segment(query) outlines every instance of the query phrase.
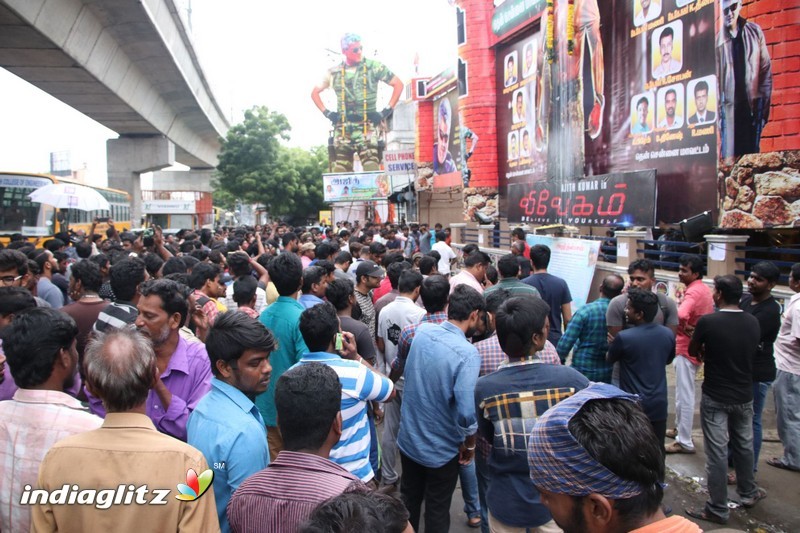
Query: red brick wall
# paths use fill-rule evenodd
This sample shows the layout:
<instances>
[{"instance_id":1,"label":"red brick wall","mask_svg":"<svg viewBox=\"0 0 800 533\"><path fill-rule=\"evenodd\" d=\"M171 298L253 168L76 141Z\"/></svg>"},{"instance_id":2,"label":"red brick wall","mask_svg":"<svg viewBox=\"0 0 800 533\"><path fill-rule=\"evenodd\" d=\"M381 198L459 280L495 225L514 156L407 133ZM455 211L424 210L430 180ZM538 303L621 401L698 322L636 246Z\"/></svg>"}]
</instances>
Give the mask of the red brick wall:
<instances>
[{"instance_id":1,"label":"red brick wall","mask_svg":"<svg viewBox=\"0 0 800 533\"><path fill-rule=\"evenodd\" d=\"M416 117L415 159L418 163L432 163L433 159L434 118L433 115L433 102L430 100L418 101L418 107Z\"/></svg>"},{"instance_id":2,"label":"red brick wall","mask_svg":"<svg viewBox=\"0 0 800 533\"><path fill-rule=\"evenodd\" d=\"M741 13L743 17L758 24L763 30L771 58L773 75L773 88L769 122L763 132L761 143L761 152L800 149L800 4L795 0L745 0Z\"/></svg>"},{"instance_id":3,"label":"red brick wall","mask_svg":"<svg viewBox=\"0 0 800 533\"><path fill-rule=\"evenodd\" d=\"M492 44L491 18L494 10L493 3L485 0L459 0L458 5L465 11L466 27L466 43L459 47L458 53L461 60L467 63L467 72L468 94L459 99L459 108L463 115L464 124L480 138L477 147L468 164L472 172L471 187L498 187L498 158L496 112L495 56Z\"/></svg>"}]
</instances>

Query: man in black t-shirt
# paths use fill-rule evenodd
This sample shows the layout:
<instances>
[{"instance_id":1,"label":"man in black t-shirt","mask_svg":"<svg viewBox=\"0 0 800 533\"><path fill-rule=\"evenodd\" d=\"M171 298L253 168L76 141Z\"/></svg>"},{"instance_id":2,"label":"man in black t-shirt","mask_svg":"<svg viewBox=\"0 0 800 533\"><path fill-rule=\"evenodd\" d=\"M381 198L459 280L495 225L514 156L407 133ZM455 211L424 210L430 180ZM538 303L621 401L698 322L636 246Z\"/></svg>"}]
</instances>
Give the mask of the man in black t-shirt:
<instances>
[{"instance_id":1,"label":"man in black t-shirt","mask_svg":"<svg viewBox=\"0 0 800 533\"><path fill-rule=\"evenodd\" d=\"M739 305L741 309L757 318L760 326L760 343L753 362L753 434L754 468L756 472L762 441L762 428L761 419L767 393L776 375L776 367L773 352L773 344L779 332L781 323L781 309L771 292L779 280L780 272L778 268L773 262L763 261L754 265L747 281L749 294L744 294Z\"/></svg>"},{"instance_id":2,"label":"man in black t-shirt","mask_svg":"<svg viewBox=\"0 0 800 533\"><path fill-rule=\"evenodd\" d=\"M753 363L760 340L760 330L758 320L738 307L743 291L742 281L731 274L714 278L713 300L719 311L704 316L698 321L689 346L689 355L705 363L705 378L702 386L701 419L705 448L709 498L704 508L686 510L688 516L721 524L726 523L729 517L727 489L727 466L728 444L730 439L737 476L737 490L743 506L751 507L766 496L766 491L755 484L753 469L753 447L752 428L753 408L752 375Z\"/></svg>"}]
</instances>

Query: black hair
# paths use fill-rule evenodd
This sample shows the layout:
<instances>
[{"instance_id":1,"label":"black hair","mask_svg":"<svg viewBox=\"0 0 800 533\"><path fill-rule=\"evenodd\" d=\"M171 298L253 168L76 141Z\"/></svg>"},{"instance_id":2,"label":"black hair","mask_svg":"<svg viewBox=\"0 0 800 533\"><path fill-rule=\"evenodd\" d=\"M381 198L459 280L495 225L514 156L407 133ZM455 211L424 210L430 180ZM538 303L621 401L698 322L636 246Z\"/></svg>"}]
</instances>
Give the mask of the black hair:
<instances>
[{"instance_id":1,"label":"black hair","mask_svg":"<svg viewBox=\"0 0 800 533\"><path fill-rule=\"evenodd\" d=\"M22 311L36 307L36 302L32 294L26 289L22 287L6 287L0 287L0 316L6 316L12 314L16 314Z\"/></svg>"},{"instance_id":2,"label":"black hair","mask_svg":"<svg viewBox=\"0 0 800 533\"><path fill-rule=\"evenodd\" d=\"M274 257L268 264L268 271L270 279L273 283L280 296L289 296L295 293L301 286L303 275L303 271L302 262L296 254L290 253L283 253Z\"/></svg>"},{"instance_id":3,"label":"black hair","mask_svg":"<svg viewBox=\"0 0 800 533\"><path fill-rule=\"evenodd\" d=\"M694 90L695 96L699 90L705 90L707 94L709 89L707 81L701 80L696 83L694 87Z\"/></svg>"},{"instance_id":4,"label":"black hair","mask_svg":"<svg viewBox=\"0 0 800 533\"><path fill-rule=\"evenodd\" d=\"M251 273L252 269L249 256L243 253L236 252L234 253L230 253L227 257L227 263L231 274L236 277L248 275Z\"/></svg>"},{"instance_id":5,"label":"black hair","mask_svg":"<svg viewBox=\"0 0 800 533\"><path fill-rule=\"evenodd\" d=\"M326 302L307 309L300 315L299 328L303 338L310 352L316 352L327 351L329 346L340 329L339 320L337 316L335 308L330 304Z\"/></svg>"},{"instance_id":6,"label":"black hair","mask_svg":"<svg viewBox=\"0 0 800 533\"><path fill-rule=\"evenodd\" d=\"M328 276L324 268L314 265L303 270L302 279L302 291L305 295L311 293L313 284L319 284Z\"/></svg>"},{"instance_id":7,"label":"black hair","mask_svg":"<svg viewBox=\"0 0 800 533\"><path fill-rule=\"evenodd\" d=\"M398 262L396 261L391 263L387 268L387 276L389 279L392 290L398 290L399 286L399 281L402 274L407 270L412 268L410 264L402 260Z\"/></svg>"},{"instance_id":8,"label":"black hair","mask_svg":"<svg viewBox=\"0 0 800 533\"><path fill-rule=\"evenodd\" d=\"M340 251L337 255L335 259L335 264L343 265L344 264L350 262L352 262L352 256L349 252L345 251Z\"/></svg>"},{"instance_id":9,"label":"black hair","mask_svg":"<svg viewBox=\"0 0 800 533\"><path fill-rule=\"evenodd\" d=\"M549 305L541 298L530 296L522 296L509 299L500 306L495 315L495 325L500 345L504 353L513 358L520 358L529 355L532 347L534 334L542 332L550 310Z\"/></svg>"},{"instance_id":10,"label":"black hair","mask_svg":"<svg viewBox=\"0 0 800 533\"><path fill-rule=\"evenodd\" d=\"M187 266L184 260L180 257L170 257L164 264L162 270L162 275L166 277L168 275L174 273L187 273Z\"/></svg>"},{"instance_id":11,"label":"black hair","mask_svg":"<svg viewBox=\"0 0 800 533\"><path fill-rule=\"evenodd\" d=\"M39 267L41 272L45 272L45 264L49 262L52 252L43 251L35 256L34 260Z\"/></svg>"},{"instance_id":12,"label":"black hair","mask_svg":"<svg viewBox=\"0 0 800 533\"><path fill-rule=\"evenodd\" d=\"M493 289L484 295L486 303L486 311L494 314L506 300L511 299L511 293L507 290L501 287Z\"/></svg>"},{"instance_id":13,"label":"black hair","mask_svg":"<svg viewBox=\"0 0 800 533\"><path fill-rule=\"evenodd\" d=\"M206 282L216 279L221 273L220 267L216 265L208 263L201 262L194 266L189 277L189 286L195 290L199 290L204 286Z\"/></svg>"},{"instance_id":14,"label":"black hair","mask_svg":"<svg viewBox=\"0 0 800 533\"><path fill-rule=\"evenodd\" d=\"M49 240L44 243L44 248L51 252L55 252L66 245L65 242L58 238L54 238Z\"/></svg>"},{"instance_id":15,"label":"black hair","mask_svg":"<svg viewBox=\"0 0 800 533\"><path fill-rule=\"evenodd\" d=\"M600 289L600 293L607 298L612 299L622 293L625 283L622 277L617 274L608 274L602 281Z\"/></svg>"},{"instance_id":16,"label":"black hair","mask_svg":"<svg viewBox=\"0 0 800 533\"><path fill-rule=\"evenodd\" d=\"M479 265L489 266L490 262L490 256L484 252L478 251L474 251L465 257L464 262L464 267L470 268Z\"/></svg>"},{"instance_id":17,"label":"black hair","mask_svg":"<svg viewBox=\"0 0 800 533\"><path fill-rule=\"evenodd\" d=\"M17 250L8 249L0 250L0 271L5 271L16 270L17 274L23 276L28 273L27 258L23 253Z\"/></svg>"},{"instance_id":18,"label":"black hair","mask_svg":"<svg viewBox=\"0 0 800 533\"><path fill-rule=\"evenodd\" d=\"M699 255L693 254L685 254L679 257L679 265L688 267L692 273L699 274L701 278L705 273L705 266L702 259Z\"/></svg>"},{"instance_id":19,"label":"black hair","mask_svg":"<svg viewBox=\"0 0 800 533\"><path fill-rule=\"evenodd\" d=\"M638 259L630 263L628 267L627 271L629 275L634 273L634 271L638 270L647 274L651 277L654 277L655 269L654 265L649 260L645 259Z\"/></svg>"},{"instance_id":20,"label":"black hair","mask_svg":"<svg viewBox=\"0 0 800 533\"><path fill-rule=\"evenodd\" d=\"M129 257L112 266L110 272L110 284L116 298L123 301L129 302L133 300L136 295L138 286L145 281L145 263L142 259L135 257Z\"/></svg>"},{"instance_id":21,"label":"black hair","mask_svg":"<svg viewBox=\"0 0 800 533\"><path fill-rule=\"evenodd\" d=\"M81 282L83 289L91 291L98 292L103 282L100 267L96 264L90 261L83 260L72 265L71 270L71 275L73 279Z\"/></svg>"},{"instance_id":22,"label":"black hair","mask_svg":"<svg viewBox=\"0 0 800 533\"><path fill-rule=\"evenodd\" d=\"M324 260L319 260L313 265L322 268L325 272L327 276L333 274L336 269L335 265L329 260L323 259Z\"/></svg>"},{"instance_id":23,"label":"black hair","mask_svg":"<svg viewBox=\"0 0 800 533\"><path fill-rule=\"evenodd\" d=\"M239 276L235 281L234 280L232 297L234 302L240 306L249 304L255 296L258 286L256 279L249 275Z\"/></svg>"},{"instance_id":24,"label":"black hair","mask_svg":"<svg viewBox=\"0 0 800 533\"><path fill-rule=\"evenodd\" d=\"M179 273L175 272L177 273L172 273L165 276L161 279L168 279L176 282L184 286L188 289L189 275L185 273ZM191 289L188 290L191 291Z\"/></svg>"},{"instance_id":25,"label":"black hair","mask_svg":"<svg viewBox=\"0 0 800 533\"><path fill-rule=\"evenodd\" d=\"M401 274L398 283L398 291L402 294L407 294L411 293L422 285L423 277L421 273L408 267Z\"/></svg>"},{"instance_id":26,"label":"black hair","mask_svg":"<svg viewBox=\"0 0 800 533\"><path fill-rule=\"evenodd\" d=\"M219 377L219 371L215 363L221 360L229 364L233 361L237 360L248 350L254 349L270 353L277 348L276 340L271 331L257 320L243 313L237 312L226 312L218 315L208 333L205 343L211 365L211 369L215 376Z\"/></svg>"},{"instance_id":27,"label":"black hair","mask_svg":"<svg viewBox=\"0 0 800 533\"><path fill-rule=\"evenodd\" d=\"M478 291L471 287L462 284L457 286L450 295L448 310L448 320L464 321L468 319L473 311L485 311L486 305L482 295Z\"/></svg>"},{"instance_id":28,"label":"black hair","mask_svg":"<svg viewBox=\"0 0 800 533\"><path fill-rule=\"evenodd\" d=\"M321 363L313 362L302 364L287 371L278 379L275 388L275 406L284 447L288 451L315 451L322 447L341 408L341 383L336 372L330 367Z\"/></svg>"},{"instance_id":29,"label":"black hair","mask_svg":"<svg viewBox=\"0 0 800 533\"><path fill-rule=\"evenodd\" d=\"M485 276L488 281L492 283L492 286L498 282L498 272L496 267L492 264L488 264L486 268Z\"/></svg>"},{"instance_id":30,"label":"black hair","mask_svg":"<svg viewBox=\"0 0 800 533\"><path fill-rule=\"evenodd\" d=\"M306 522L300 525L297 533L402 533L408 527L409 512L401 500L395 496L376 491L370 491L359 488L348 491L322 502L311 514Z\"/></svg>"},{"instance_id":31,"label":"black hair","mask_svg":"<svg viewBox=\"0 0 800 533\"><path fill-rule=\"evenodd\" d=\"M428 313L434 313L444 311L448 304L450 289L449 280L442 275L431 275L423 281L420 293L425 308Z\"/></svg>"},{"instance_id":32,"label":"black hair","mask_svg":"<svg viewBox=\"0 0 800 533\"><path fill-rule=\"evenodd\" d=\"M92 256L87 260L96 263L101 270L110 266L111 262L108 256L104 253L99 253Z\"/></svg>"},{"instance_id":33,"label":"black hair","mask_svg":"<svg viewBox=\"0 0 800 533\"><path fill-rule=\"evenodd\" d=\"M640 495L614 502L620 521L619 530L628 531L639 526L643 518L651 516L659 510L663 497L663 488L659 481L664 477L663 447L658 441L651 424L639 404L623 399L595 399L585 403L568 422L568 430L588 454L610 471L625 480L639 483L644 490Z\"/></svg>"},{"instance_id":34,"label":"black hair","mask_svg":"<svg viewBox=\"0 0 800 533\"><path fill-rule=\"evenodd\" d=\"M520 269L520 265L516 255L509 253L500 258L497 263L497 268L502 278L515 278L518 276Z\"/></svg>"},{"instance_id":35,"label":"black hair","mask_svg":"<svg viewBox=\"0 0 800 533\"><path fill-rule=\"evenodd\" d=\"M536 270L546 269L548 266L550 261L551 251L549 247L545 245L538 244L530 247L530 258Z\"/></svg>"},{"instance_id":36,"label":"black hair","mask_svg":"<svg viewBox=\"0 0 800 533\"><path fill-rule=\"evenodd\" d=\"M200 230L200 235L199 237L202 244L208 246L208 244L211 240L213 235L212 234L211 230L208 228L204 228Z\"/></svg>"},{"instance_id":37,"label":"black hair","mask_svg":"<svg viewBox=\"0 0 800 533\"><path fill-rule=\"evenodd\" d=\"M637 109L643 103L649 107L649 102L648 98L643 96L637 101L636 105Z\"/></svg>"},{"instance_id":38,"label":"black hair","mask_svg":"<svg viewBox=\"0 0 800 533\"><path fill-rule=\"evenodd\" d=\"M757 263L752 267L751 272L754 273L763 278L770 283L777 283L780 277L780 271L774 263L770 261L762 261Z\"/></svg>"},{"instance_id":39,"label":"black hair","mask_svg":"<svg viewBox=\"0 0 800 533\"><path fill-rule=\"evenodd\" d=\"M800 281L800 263L797 263L793 264L790 271L791 277L795 282L796 282Z\"/></svg>"},{"instance_id":40,"label":"black hair","mask_svg":"<svg viewBox=\"0 0 800 533\"><path fill-rule=\"evenodd\" d=\"M284 234L281 239L283 247L286 248L290 242L294 240L298 240L298 239L297 235L293 232L290 231L285 233Z\"/></svg>"},{"instance_id":41,"label":"black hair","mask_svg":"<svg viewBox=\"0 0 800 533\"><path fill-rule=\"evenodd\" d=\"M317 245L315 249L315 256L318 260L321 259L329 259L337 250L335 246L331 244L323 242Z\"/></svg>"},{"instance_id":42,"label":"black hair","mask_svg":"<svg viewBox=\"0 0 800 533\"><path fill-rule=\"evenodd\" d=\"M388 270L389 265L400 262L404 262L404 257L401 252L392 252L385 254L381 259L381 266Z\"/></svg>"},{"instance_id":43,"label":"black hair","mask_svg":"<svg viewBox=\"0 0 800 533\"><path fill-rule=\"evenodd\" d=\"M714 279L714 287L720 294L724 303L730 305L734 305L739 302L743 293L743 284L740 278L730 274L728 275L716 276Z\"/></svg>"},{"instance_id":44,"label":"black hair","mask_svg":"<svg viewBox=\"0 0 800 533\"><path fill-rule=\"evenodd\" d=\"M659 306L658 302L658 298L655 293L634 287L631 287L628 291L628 303L634 311L643 313L643 318L645 323L651 323L657 314Z\"/></svg>"},{"instance_id":45,"label":"black hair","mask_svg":"<svg viewBox=\"0 0 800 533\"><path fill-rule=\"evenodd\" d=\"M16 315L10 325L3 329L0 333L7 362L15 383L19 388L28 389L41 385L50 378L58 354L61 349L70 350L73 342L78 334L78 327L71 317L55 309L34 307Z\"/></svg>"},{"instance_id":46,"label":"black hair","mask_svg":"<svg viewBox=\"0 0 800 533\"><path fill-rule=\"evenodd\" d=\"M668 88L665 94L665 100L666 102L666 98L671 92L677 99L677 94L675 89L674 88L670 88L669 90Z\"/></svg>"},{"instance_id":47,"label":"black hair","mask_svg":"<svg viewBox=\"0 0 800 533\"><path fill-rule=\"evenodd\" d=\"M669 26L667 26L661 33L659 37L659 44L664 37L669 37L674 38L674 33L673 29Z\"/></svg>"},{"instance_id":48,"label":"black hair","mask_svg":"<svg viewBox=\"0 0 800 533\"><path fill-rule=\"evenodd\" d=\"M444 241L446 240L446 235L444 231L436 231L435 234L435 238L437 242Z\"/></svg>"},{"instance_id":49,"label":"black hair","mask_svg":"<svg viewBox=\"0 0 800 533\"><path fill-rule=\"evenodd\" d=\"M328 283L326 290L326 298L328 302L332 304L337 311L340 311L347 308L350 296L354 293L354 285L352 281L348 279L334 279L332 282Z\"/></svg>"},{"instance_id":50,"label":"black hair","mask_svg":"<svg viewBox=\"0 0 800 533\"><path fill-rule=\"evenodd\" d=\"M146 269L150 276L154 278L157 277L159 271L164 264L164 260L158 255L154 253L148 253L143 256L143 258Z\"/></svg>"},{"instance_id":51,"label":"black hair","mask_svg":"<svg viewBox=\"0 0 800 533\"><path fill-rule=\"evenodd\" d=\"M170 316L176 313L180 315L180 324L184 324L188 313L188 302L181 284L170 279L158 279L154 280L149 280L139 285L139 292L144 298L152 295L157 296L161 299L161 308Z\"/></svg>"},{"instance_id":52,"label":"black hair","mask_svg":"<svg viewBox=\"0 0 800 533\"><path fill-rule=\"evenodd\" d=\"M469 255L474 252L479 251L479 246L474 243L470 243L463 246L462 251L462 255L463 257L467 257Z\"/></svg>"},{"instance_id":53,"label":"black hair","mask_svg":"<svg viewBox=\"0 0 800 533\"><path fill-rule=\"evenodd\" d=\"M190 255L195 258L202 262L206 261L209 257L209 253L207 250L201 249L195 249L190 252Z\"/></svg>"},{"instance_id":54,"label":"black hair","mask_svg":"<svg viewBox=\"0 0 800 533\"><path fill-rule=\"evenodd\" d=\"M437 265L437 260L430 255L424 255L419 261L418 265L421 275L429 276L433 270Z\"/></svg>"},{"instance_id":55,"label":"black hair","mask_svg":"<svg viewBox=\"0 0 800 533\"><path fill-rule=\"evenodd\" d=\"M387 251L386 246L379 242L373 241L369 246L369 251L370 255L374 257L381 255L386 254Z\"/></svg>"},{"instance_id":56,"label":"black hair","mask_svg":"<svg viewBox=\"0 0 800 533\"><path fill-rule=\"evenodd\" d=\"M86 239L75 244L76 253L78 257L82 259L86 259L90 257L92 252L92 243L90 239Z\"/></svg>"}]
</instances>

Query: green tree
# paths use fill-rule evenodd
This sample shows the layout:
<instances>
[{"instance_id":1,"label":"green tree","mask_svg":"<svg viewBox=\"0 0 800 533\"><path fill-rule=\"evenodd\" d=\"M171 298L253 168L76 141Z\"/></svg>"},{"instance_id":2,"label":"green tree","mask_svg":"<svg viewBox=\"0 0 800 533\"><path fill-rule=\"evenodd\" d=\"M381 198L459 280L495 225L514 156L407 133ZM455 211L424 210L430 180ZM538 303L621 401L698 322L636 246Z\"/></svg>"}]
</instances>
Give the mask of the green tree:
<instances>
[{"instance_id":1,"label":"green tree","mask_svg":"<svg viewBox=\"0 0 800 533\"><path fill-rule=\"evenodd\" d=\"M243 122L232 127L222 141L218 167L218 185L222 191L247 203L255 203L266 206L272 216L289 215L305 216L314 214L323 207L322 174L327 167L327 154L323 147L316 147L311 150L284 147L280 141L289 139L290 126L286 117L263 106L258 106L246 111Z\"/></svg>"}]
</instances>

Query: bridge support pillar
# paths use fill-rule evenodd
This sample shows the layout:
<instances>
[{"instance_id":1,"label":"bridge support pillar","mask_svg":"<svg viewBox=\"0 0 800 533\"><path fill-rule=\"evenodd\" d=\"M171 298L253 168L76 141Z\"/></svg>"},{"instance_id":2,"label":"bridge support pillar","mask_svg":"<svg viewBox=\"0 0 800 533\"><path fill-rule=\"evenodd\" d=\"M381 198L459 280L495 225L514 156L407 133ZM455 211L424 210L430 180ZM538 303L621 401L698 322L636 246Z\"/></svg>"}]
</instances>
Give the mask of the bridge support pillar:
<instances>
[{"instance_id":1,"label":"bridge support pillar","mask_svg":"<svg viewBox=\"0 0 800 533\"><path fill-rule=\"evenodd\" d=\"M175 164L175 146L170 140L163 136L124 136L117 139L111 139L107 141L107 161L108 183L109 187L127 191L131 196L131 219L132 227L140 227L142 214L141 173L157 171Z\"/></svg>"}]
</instances>

